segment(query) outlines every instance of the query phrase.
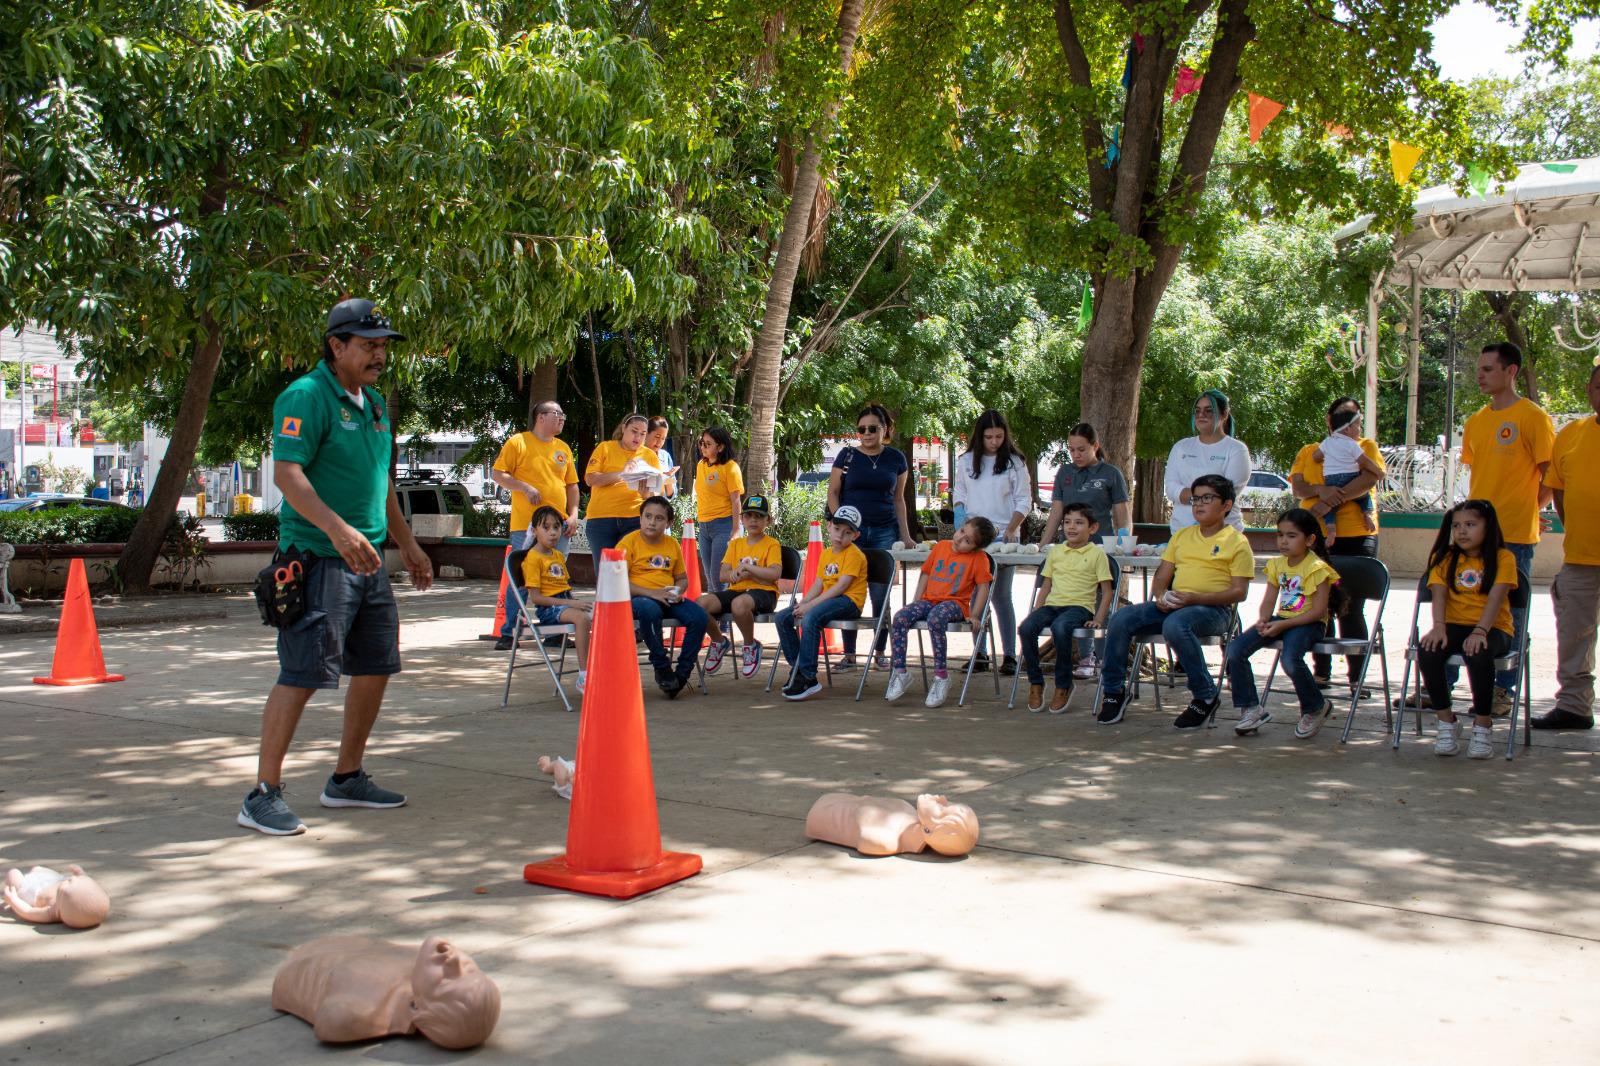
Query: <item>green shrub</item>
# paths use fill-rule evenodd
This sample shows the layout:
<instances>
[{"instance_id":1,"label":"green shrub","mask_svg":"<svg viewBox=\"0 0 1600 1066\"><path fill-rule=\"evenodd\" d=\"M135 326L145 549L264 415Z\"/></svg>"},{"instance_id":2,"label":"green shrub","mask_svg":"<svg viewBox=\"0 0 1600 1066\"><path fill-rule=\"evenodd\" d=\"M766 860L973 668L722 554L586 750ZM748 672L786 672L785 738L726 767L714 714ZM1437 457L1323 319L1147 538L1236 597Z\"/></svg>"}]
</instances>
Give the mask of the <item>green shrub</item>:
<instances>
[{"instance_id":1,"label":"green shrub","mask_svg":"<svg viewBox=\"0 0 1600 1066\"><path fill-rule=\"evenodd\" d=\"M470 507L463 515L463 534L468 537L505 538L509 536L510 511L495 508L486 503Z\"/></svg>"},{"instance_id":2,"label":"green shrub","mask_svg":"<svg viewBox=\"0 0 1600 1066\"><path fill-rule=\"evenodd\" d=\"M222 526L226 541L277 541L279 536L279 515L277 511L252 512L229 515L222 518Z\"/></svg>"},{"instance_id":3,"label":"green shrub","mask_svg":"<svg viewBox=\"0 0 1600 1066\"><path fill-rule=\"evenodd\" d=\"M804 553L809 537L809 523L823 520L826 504L826 486L822 484L812 485L791 482L781 486L773 501L773 521L768 531L782 543Z\"/></svg>"},{"instance_id":4,"label":"green shrub","mask_svg":"<svg viewBox=\"0 0 1600 1066\"><path fill-rule=\"evenodd\" d=\"M0 540L17 545L46 544L125 543L141 513L139 510L116 507L71 507L67 508L49 508L33 511L0 512Z\"/></svg>"}]
</instances>

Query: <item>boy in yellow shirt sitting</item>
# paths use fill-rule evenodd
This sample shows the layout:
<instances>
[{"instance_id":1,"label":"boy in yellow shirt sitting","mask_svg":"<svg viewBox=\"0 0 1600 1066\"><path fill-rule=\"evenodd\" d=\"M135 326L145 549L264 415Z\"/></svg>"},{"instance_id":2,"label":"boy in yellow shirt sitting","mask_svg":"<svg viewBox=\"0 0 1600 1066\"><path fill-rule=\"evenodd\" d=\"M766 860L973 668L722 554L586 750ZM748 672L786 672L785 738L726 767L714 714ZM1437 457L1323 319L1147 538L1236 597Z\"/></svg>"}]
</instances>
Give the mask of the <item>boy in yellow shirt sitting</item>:
<instances>
[{"instance_id":1,"label":"boy in yellow shirt sitting","mask_svg":"<svg viewBox=\"0 0 1600 1066\"><path fill-rule=\"evenodd\" d=\"M1160 633L1184 669L1192 700L1173 725L1180 729L1198 729L1214 719L1221 695L1206 663L1200 638L1226 635L1231 625L1235 606L1246 598L1254 569L1253 553L1244 535L1226 522L1237 495L1231 479L1210 473L1192 481L1190 502L1196 524L1179 530L1169 542L1155 576L1149 601L1119 610L1113 615L1106 639L1106 656L1102 671L1102 701L1096 719L1101 724L1115 724L1123 719L1131 695L1125 688L1133 639Z\"/></svg>"},{"instance_id":2,"label":"boy in yellow shirt sitting","mask_svg":"<svg viewBox=\"0 0 1600 1066\"><path fill-rule=\"evenodd\" d=\"M625 554L628 567L632 613L641 638L645 642L658 686L669 699L676 698L692 676L709 619L703 607L683 598L688 576L679 542L666 532L672 519L671 503L662 496L652 496L642 502L639 515L640 529L625 535L616 547ZM682 647L675 673L662 639L661 623L665 617L671 617L682 627Z\"/></svg>"},{"instance_id":3,"label":"boy in yellow shirt sitting","mask_svg":"<svg viewBox=\"0 0 1600 1066\"><path fill-rule=\"evenodd\" d=\"M1028 710L1038 712L1044 708L1044 675L1040 660L1039 644L1042 633L1050 631L1056 648L1055 685L1049 708L1051 714L1064 713L1073 689L1073 666L1069 652L1075 629L1090 626L1097 628L1103 625L1112 603L1113 583L1109 560L1104 550L1090 540L1098 529L1092 506L1081 501L1065 504L1061 519L1066 543L1052 546L1040 571L1040 580L1034 608L1019 628L1021 649L1029 682Z\"/></svg>"},{"instance_id":4,"label":"boy in yellow shirt sitting","mask_svg":"<svg viewBox=\"0 0 1600 1066\"><path fill-rule=\"evenodd\" d=\"M577 675L576 689L580 694L585 690L588 643L592 603L575 601L572 597L570 575L564 555L556 546L564 534L566 521L555 507L544 505L536 509L529 522L535 540L523 560L521 571L524 587L524 599L532 610L536 623L541 626L568 624L573 626L577 658L580 668Z\"/></svg>"},{"instance_id":5,"label":"boy in yellow shirt sitting","mask_svg":"<svg viewBox=\"0 0 1600 1066\"><path fill-rule=\"evenodd\" d=\"M770 519L770 504L766 495L750 495L744 499L741 517L743 536L730 540L720 563L719 589L703 594L698 601L712 618L730 614L746 641L739 676L749 679L759 670L763 647L755 638L755 615L771 613L776 608L778 596L777 582L782 572L782 547L776 539L764 534ZM733 646L731 639L724 638L707 650L705 673L714 673Z\"/></svg>"},{"instance_id":6,"label":"boy in yellow shirt sitting","mask_svg":"<svg viewBox=\"0 0 1600 1066\"><path fill-rule=\"evenodd\" d=\"M782 694L790 701L805 700L821 692L822 686L817 676L818 651L824 627L830 620L860 618L867 594L867 563L865 555L854 543L859 535L862 516L856 507L844 504L835 511L829 523L829 540L820 557L816 577L800 603L779 612L776 621L782 655L795 668Z\"/></svg>"}]
</instances>

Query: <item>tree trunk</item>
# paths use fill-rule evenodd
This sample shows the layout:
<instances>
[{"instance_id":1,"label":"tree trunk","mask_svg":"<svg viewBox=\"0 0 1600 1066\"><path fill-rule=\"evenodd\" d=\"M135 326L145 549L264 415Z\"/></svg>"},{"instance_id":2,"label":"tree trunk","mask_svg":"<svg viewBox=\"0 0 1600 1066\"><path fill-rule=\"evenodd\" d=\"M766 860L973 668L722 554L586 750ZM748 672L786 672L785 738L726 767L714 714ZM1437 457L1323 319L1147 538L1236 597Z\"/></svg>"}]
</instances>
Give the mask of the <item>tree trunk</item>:
<instances>
[{"instance_id":1,"label":"tree trunk","mask_svg":"<svg viewBox=\"0 0 1600 1066\"><path fill-rule=\"evenodd\" d=\"M1482 295L1505 335L1505 339L1517 345L1523 354L1524 393L1534 404L1539 402L1538 374L1535 358L1529 347L1526 331L1522 324L1521 319L1525 297L1520 293L1482 291Z\"/></svg>"},{"instance_id":2,"label":"tree trunk","mask_svg":"<svg viewBox=\"0 0 1600 1066\"><path fill-rule=\"evenodd\" d=\"M529 392L527 426L531 430L534 420L534 409L539 403L556 399L559 376L559 365L555 357L547 357L533 366L529 378Z\"/></svg>"},{"instance_id":3,"label":"tree trunk","mask_svg":"<svg viewBox=\"0 0 1600 1066\"><path fill-rule=\"evenodd\" d=\"M1131 494L1133 502L1133 522L1164 523L1168 522L1164 494L1164 472L1165 460L1158 458L1137 458L1134 463L1135 477Z\"/></svg>"},{"instance_id":4,"label":"tree trunk","mask_svg":"<svg viewBox=\"0 0 1600 1066\"><path fill-rule=\"evenodd\" d=\"M795 280L808 237L808 228L820 178L818 140L825 131L814 131L806 137L779 240L772 276L769 282L763 322L754 347L750 379L751 432L745 475L750 489L769 488L774 459L774 437L782 356ZM848 73L865 0L842 0L838 23L840 69ZM833 107L829 107L828 125L832 123Z\"/></svg>"},{"instance_id":5,"label":"tree trunk","mask_svg":"<svg viewBox=\"0 0 1600 1066\"><path fill-rule=\"evenodd\" d=\"M126 592L138 594L149 592L152 571L174 517L179 499L192 468L221 354L221 327L207 310L199 315L204 338L196 348L166 453L141 513L119 559L118 567Z\"/></svg>"},{"instance_id":6,"label":"tree trunk","mask_svg":"<svg viewBox=\"0 0 1600 1066\"><path fill-rule=\"evenodd\" d=\"M597 431L602 437L607 434L603 403L602 387L597 348L595 340L593 317L591 313L587 318L589 349L595 392L596 418Z\"/></svg>"}]
</instances>

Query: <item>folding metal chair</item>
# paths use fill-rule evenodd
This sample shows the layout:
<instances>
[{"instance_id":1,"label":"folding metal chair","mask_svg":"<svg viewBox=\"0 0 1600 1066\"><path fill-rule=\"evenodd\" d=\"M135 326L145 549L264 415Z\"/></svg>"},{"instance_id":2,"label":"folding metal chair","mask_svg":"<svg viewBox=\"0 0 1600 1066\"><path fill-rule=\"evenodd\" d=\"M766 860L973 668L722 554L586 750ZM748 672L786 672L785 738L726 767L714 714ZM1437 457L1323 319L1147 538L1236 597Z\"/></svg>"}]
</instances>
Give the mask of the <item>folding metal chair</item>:
<instances>
[{"instance_id":1,"label":"folding metal chair","mask_svg":"<svg viewBox=\"0 0 1600 1066\"><path fill-rule=\"evenodd\" d=\"M503 563L517 616L513 631L513 643L507 669L502 701L503 707L508 705L512 674L515 669L541 664L531 661L518 665L517 660L524 629L531 630L534 635L532 645L538 652L555 685L566 710L571 713L574 709L560 678L566 673L565 666L567 647L566 636L575 633L575 627L569 624L539 625L526 602L522 571L523 562L531 549L523 549L507 555ZM544 638L558 635L562 638L559 661L553 663L543 642ZM574 665L574 673L584 668L582 663Z\"/></svg>"},{"instance_id":2,"label":"folding metal chair","mask_svg":"<svg viewBox=\"0 0 1600 1066\"><path fill-rule=\"evenodd\" d=\"M1124 570L1116 559L1107 553L1112 578L1113 588L1111 595L1112 601L1108 607L1105 626L1096 627L1092 626L1077 627L1073 631L1072 636L1074 641L1081 639L1103 639L1108 629L1111 618L1120 604L1123 587ZM1008 710L1014 708L1021 677L1024 671L1020 668L1013 678L1013 682L1007 706ZM1057 655L1067 654L1070 658L1071 647L1055 649ZM1037 597L1037 588L1041 578L1036 577L1034 598L1030 599L1030 605Z\"/></svg>"},{"instance_id":3,"label":"folding metal chair","mask_svg":"<svg viewBox=\"0 0 1600 1066\"><path fill-rule=\"evenodd\" d=\"M1525 625L1520 643L1505 655L1496 658L1493 663L1497 671L1518 669L1518 690L1513 699L1505 757L1513 760L1519 711L1524 724L1524 746L1531 746L1531 666L1528 654L1529 627ZM1424 574L1419 582L1403 670L1399 709L1393 716L1392 748L1398 750L1406 711L1415 712L1417 735L1423 735L1423 707L1406 708L1405 703L1412 672L1412 664L1417 661L1420 639L1420 616L1423 605L1431 604L1431 588L1428 584L1428 575ZM1512 610L1526 608L1531 598L1531 583L1527 573L1519 568L1517 585L1507 597ZM1460 669L1466 665L1462 656L1453 654L1446 662ZM1420 667L1417 683L1421 692Z\"/></svg>"},{"instance_id":4,"label":"folding metal chair","mask_svg":"<svg viewBox=\"0 0 1600 1066\"><path fill-rule=\"evenodd\" d=\"M1360 611L1366 602L1376 600L1379 605L1367 639L1330 637L1314 644L1311 653L1346 656L1360 655L1362 659L1357 676L1353 678L1349 712L1340 743L1348 742L1369 667L1376 655L1382 676L1386 719L1392 726L1392 712L1390 708L1390 680L1387 672L1386 649L1382 620L1390 587L1390 574L1385 564L1374 558L1358 556L1335 556L1330 561L1340 576L1340 586L1352 600L1351 609ZM1263 707L1269 701L1281 657L1281 641L1271 641L1263 646L1273 648L1275 653L1262 699Z\"/></svg>"},{"instance_id":5,"label":"folding metal chair","mask_svg":"<svg viewBox=\"0 0 1600 1066\"><path fill-rule=\"evenodd\" d=\"M786 545L780 545L781 555L781 570L780 579L798 583L803 560L799 553ZM733 620L730 615L721 615L714 620L715 630L722 639L730 639ZM773 623L776 617L776 611L756 614L753 619L756 624ZM776 668L775 660L769 675L767 691L770 691L773 674ZM790 603L794 603L798 590L792 589L790 595Z\"/></svg>"}]
</instances>

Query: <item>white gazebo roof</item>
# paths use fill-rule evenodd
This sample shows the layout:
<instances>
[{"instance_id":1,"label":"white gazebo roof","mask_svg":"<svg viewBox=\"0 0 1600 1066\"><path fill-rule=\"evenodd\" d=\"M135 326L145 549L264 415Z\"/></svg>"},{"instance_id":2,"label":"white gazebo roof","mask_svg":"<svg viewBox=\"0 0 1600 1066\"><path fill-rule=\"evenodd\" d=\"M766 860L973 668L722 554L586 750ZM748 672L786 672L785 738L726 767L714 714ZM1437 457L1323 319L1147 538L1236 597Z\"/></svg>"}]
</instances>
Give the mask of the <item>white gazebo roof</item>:
<instances>
[{"instance_id":1,"label":"white gazebo roof","mask_svg":"<svg viewBox=\"0 0 1600 1066\"><path fill-rule=\"evenodd\" d=\"M1460 196L1451 186L1436 186L1420 192L1414 206L1413 229L1397 238L1385 281L1391 285L1409 287L1415 277L1422 287L1441 289L1520 291L1571 291L1600 289L1600 159L1594 158L1553 163L1574 169L1566 174L1537 163L1522 165L1516 177L1492 196ZM1333 238L1340 243L1367 231L1374 217L1369 214L1341 228Z\"/></svg>"}]
</instances>

